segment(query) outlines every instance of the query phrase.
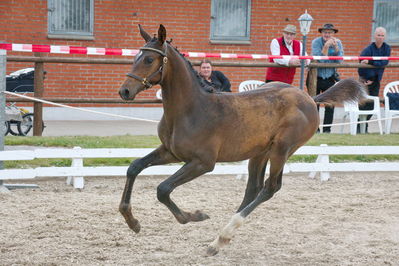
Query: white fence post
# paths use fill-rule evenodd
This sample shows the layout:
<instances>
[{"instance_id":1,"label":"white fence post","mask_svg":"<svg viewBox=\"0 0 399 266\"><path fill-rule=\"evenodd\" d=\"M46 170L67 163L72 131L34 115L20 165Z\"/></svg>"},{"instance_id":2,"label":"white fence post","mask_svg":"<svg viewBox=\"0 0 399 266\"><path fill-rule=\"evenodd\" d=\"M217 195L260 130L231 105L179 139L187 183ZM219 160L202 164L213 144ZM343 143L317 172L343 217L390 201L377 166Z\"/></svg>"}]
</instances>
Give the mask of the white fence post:
<instances>
[{"instance_id":1,"label":"white fence post","mask_svg":"<svg viewBox=\"0 0 399 266\"><path fill-rule=\"evenodd\" d=\"M66 181L67 185L72 185L77 189L83 189L84 185L84 177L82 176L68 176ZM72 158L71 168L72 167L79 167L83 168L83 160L80 156L79 158ZM81 150L81 147L76 146L76 147L72 148L75 150Z\"/></svg>"},{"instance_id":2,"label":"white fence post","mask_svg":"<svg viewBox=\"0 0 399 266\"><path fill-rule=\"evenodd\" d=\"M316 163L329 164L329 155L327 154L319 154L317 158ZM320 180L322 181L326 181L330 179L330 172L320 172ZM318 172L314 171L309 174L310 179L311 178L315 178L315 177L317 173ZM329 146L326 144L321 144L320 146L325 147Z\"/></svg>"},{"instance_id":3,"label":"white fence post","mask_svg":"<svg viewBox=\"0 0 399 266\"><path fill-rule=\"evenodd\" d=\"M238 174L236 177L236 179L240 180L243 179L245 181L247 181L248 177L248 174ZM245 160L241 162L241 164L248 167L248 164L249 160Z\"/></svg>"}]
</instances>

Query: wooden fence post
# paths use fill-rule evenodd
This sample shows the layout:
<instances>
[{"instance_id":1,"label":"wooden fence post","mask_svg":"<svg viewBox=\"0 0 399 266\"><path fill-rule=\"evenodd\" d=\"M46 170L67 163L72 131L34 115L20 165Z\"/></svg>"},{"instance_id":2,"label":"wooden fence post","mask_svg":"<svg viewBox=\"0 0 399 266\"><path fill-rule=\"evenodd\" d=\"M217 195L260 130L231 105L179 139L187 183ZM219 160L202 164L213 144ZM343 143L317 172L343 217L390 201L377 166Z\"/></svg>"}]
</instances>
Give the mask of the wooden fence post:
<instances>
[{"instance_id":1,"label":"wooden fence post","mask_svg":"<svg viewBox=\"0 0 399 266\"><path fill-rule=\"evenodd\" d=\"M314 96L316 95L317 81L317 68L313 67L310 67L308 71L308 75L307 84L308 93L310 96Z\"/></svg>"},{"instance_id":2,"label":"wooden fence post","mask_svg":"<svg viewBox=\"0 0 399 266\"><path fill-rule=\"evenodd\" d=\"M43 95L44 89L44 63L42 62L35 62L34 70L35 68L34 77L34 96L35 98L44 96ZM42 118L43 116L43 104L39 102L34 102L34 108L33 106L34 111L34 115L33 134L35 136L42 136L43 122ZM38 53L35 53L35 56L42 56Z\"/></svg>"}]
</instances>

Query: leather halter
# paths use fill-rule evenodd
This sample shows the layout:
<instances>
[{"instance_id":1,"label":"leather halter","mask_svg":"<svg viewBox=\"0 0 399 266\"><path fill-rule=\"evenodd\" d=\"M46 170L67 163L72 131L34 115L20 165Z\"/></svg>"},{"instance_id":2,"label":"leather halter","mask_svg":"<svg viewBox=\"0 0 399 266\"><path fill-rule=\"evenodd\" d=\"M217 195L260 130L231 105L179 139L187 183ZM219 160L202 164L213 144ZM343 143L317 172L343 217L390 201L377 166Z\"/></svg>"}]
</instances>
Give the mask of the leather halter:
<instances>
[{"instance_id":1,"label":"leather halter","mask_svg":"<svg viewBox=\"0 0 399 266\"><path fill-rule=\"evenodd\" d=\"M158 70L146 77L142 78L136 75L129 73L126 74L127 76L137 80L139 81L144 85L145 89L149 89L150 88L154 85L158 84L162 81L163 77L163 72L165 64L167 63L168 59L165 52L162 51L154 48L147 47L143 47L139 49L142 50L153 51L163 56L162 63ZM159 72L161 75L161 80L156 83L152 84L149 80L154 76L158 74Z\"/></svg>"}]
</instances>

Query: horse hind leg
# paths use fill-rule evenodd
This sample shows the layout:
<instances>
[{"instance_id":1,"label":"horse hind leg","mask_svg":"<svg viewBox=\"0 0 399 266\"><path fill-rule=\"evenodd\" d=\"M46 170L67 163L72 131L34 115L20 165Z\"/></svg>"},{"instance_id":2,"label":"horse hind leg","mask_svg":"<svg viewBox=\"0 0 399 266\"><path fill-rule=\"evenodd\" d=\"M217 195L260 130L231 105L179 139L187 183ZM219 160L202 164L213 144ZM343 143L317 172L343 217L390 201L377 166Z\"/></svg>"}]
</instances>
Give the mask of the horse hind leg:
<instances>
[{"instance_id":1,"label":"horse hind leg","mask_svg":"<svg viewBox=\"0 0 399 266\"><path fill-rule=\"evenodd\" d=\"M243 200L240 206L237 211L238 213L251 202L253 201L261 189L262 189L264 180L267 163L269 158L265 155L261 155L250 159L248 165L248 181Z\"/></svg>"},{"instance_id":2,"label":"horse hind leg","mask_svg":"<svg viewBox=\"0 0 399 266\"><path fill-rule=\"evenodd\" d=\"M272 150L270 154L270 165L271 165L269 178L265 182L264 186L257 195L256 198L239 212L232 216L229 222L222 230L219 235L209 246L207 250L207 255L210 256L216 255L222 247L228 244L233 237L236 231L244 222L244 220L257 206L273 197L274 193L278 191L281 187L282 179L283 168L286 161L288 157L287 147L281 147L284 145L275 145Z\"/></svg>"},{"instance_id":3,"label":"horse hind leg","mask_svg":"<svg viewBox=\"0 0 399 266\"><path fill-rule=\"evenodd\" d=\"M134 160L130 165L127 171L127 178L121 201L119 206L119 210L128 225L130 229L137 233L140 231L140 225L137 219L135 219L132 213L132 209L130 203L133 185L138 174L144 169L150 166L175 162L177 161L172 155L161 146L149 154L142 158Z\"/></svg>"}]
</instances>

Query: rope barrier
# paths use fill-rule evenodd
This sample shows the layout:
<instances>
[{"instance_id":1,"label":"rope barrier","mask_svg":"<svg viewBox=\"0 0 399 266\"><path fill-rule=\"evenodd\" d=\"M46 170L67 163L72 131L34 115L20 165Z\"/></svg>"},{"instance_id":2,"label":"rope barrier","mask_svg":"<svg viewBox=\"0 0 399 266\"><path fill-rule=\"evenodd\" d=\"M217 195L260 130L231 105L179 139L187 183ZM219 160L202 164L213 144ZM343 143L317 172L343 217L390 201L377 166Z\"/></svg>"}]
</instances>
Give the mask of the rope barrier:
<instances>
[{"instance_id":1,"label":"rope barrier","mask_svg":"<svg viewBox=\"0 0 399 266\"><path fill-rule=\"evenodd\" d=\"M367 120L358 120L360 121L349 123L351 122L343 123L325 124L320 124L319 128L323 127L327 127L343 125L359 124L372 122L383 121L391 119L395 119L399 118L399 117L392 117L390 118L373 119Z\"/></svg>"},{"instance_id":2,"label":"rope barrier","mask_svg":"<svg viewBox=\"0 0 399 266\"><path fill-rule=\"evenodd\" d=\"M62 107L76 110L93 113L104 115L121 118L133 120L143 121L146 122L158 123L160 121L154 120L146 119L131 117L120 115L113 114L97 111L92 110L84 108L75 107L57 103L52 102L36 98L7 91L4 91L3 93L18 97L19 97L31 100L37 102L39 102L60 107Z\"/></svg>"},{"instance_id":3,"label":"rope barrier","mask_svg":"<svg viewBox=\"0 0 399 266\"><path fill-rule=\"evenodd\" d=\"M140 51L137 49L103 48L89 47L65 46L47 45L24 44L4 43L0 43L0 49L11 51L26 52L42 52L47 53L70 54L104 55L134 56ZM399 60L399 56L382 57L366 56L303 56L281 55L251 54L214 53L192 52L183 52L183 54L188 57L199 57L203 58L208 57L214 58L251 59L288 59L292 58L299 59L326 60Z\"/></svg>"}]
</instances>

